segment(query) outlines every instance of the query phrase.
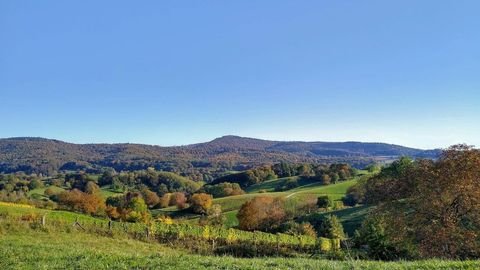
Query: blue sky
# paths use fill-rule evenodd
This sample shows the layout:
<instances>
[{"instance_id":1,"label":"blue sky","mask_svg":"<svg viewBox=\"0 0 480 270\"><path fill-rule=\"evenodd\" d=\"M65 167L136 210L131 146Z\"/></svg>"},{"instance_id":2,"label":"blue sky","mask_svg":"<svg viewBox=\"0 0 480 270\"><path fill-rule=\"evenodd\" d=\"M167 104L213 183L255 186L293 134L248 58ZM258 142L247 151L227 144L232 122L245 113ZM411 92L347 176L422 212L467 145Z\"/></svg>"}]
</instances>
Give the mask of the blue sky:
<instances>
[{"instance_id":1,"label":"blue sky","mask_svg":"<svg viewBox=\"0 0 480 270\"><path fill-rule=\"evenodd\" d=\"M165 145L177 145L206 141L227 134L282 140L335 141L379 141L423 148L445 147L457 143L480 144L480 1L353 1L42 1L0 1L0 137L39 136L80 143L95 142L132 142Z\"/></svg>"}]
</instances>

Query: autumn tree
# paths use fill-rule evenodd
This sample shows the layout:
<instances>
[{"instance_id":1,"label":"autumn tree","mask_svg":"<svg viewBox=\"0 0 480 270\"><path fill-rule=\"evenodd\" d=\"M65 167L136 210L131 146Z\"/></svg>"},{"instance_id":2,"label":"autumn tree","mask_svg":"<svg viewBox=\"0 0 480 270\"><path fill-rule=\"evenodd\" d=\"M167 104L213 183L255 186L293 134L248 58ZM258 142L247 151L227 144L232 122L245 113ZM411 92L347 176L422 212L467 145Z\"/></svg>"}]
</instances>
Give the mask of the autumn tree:
<instances>
[{"instance_id":1,"label":"autumn tree","mask_svg":"<svg viewBox=\"0 0 480 270\"><path fill-rule=\"evenodd\" d=\"M326 174L323 174L322 177L322 183L325 185L327 185L331 184L331 180L332 182L330 175Z\"/></svg>"},{"instance_id":2,"label":"autumn tree","mask_svg":"<svg viewBox=\"0 0 480 270\"><path fill-rule=\"evenodd\" d=\"M480 257L480 150L463 145L458 145L445 150L437 161L425 160L414 161L403 159L385 168L375 177L366 182L366 202L378 205L373 218L383 218L385 225L385 235L395 245L411 251L412 256L417 254L421 257L465 258Z\"/></svg>"},{"instance_id":3,"label":"autumn tree","mask_svg":"<svg viewBox=\"0 0 480 270\"><path fill-rule=\"evenodd\" d=\"M308 194L303 197L298 206L298 210L303 213L309 214L317 210L318 208L317 203L318 199L315 195L311 194Z\"/></svg>"},{"instance_id":4,"label":"autumn tree","mask_svg":"<svg viewBox=\"0 0 480 270\"><path fill-rule=\"evenodd\" d=\"M85 186L85 192L89 194L94 194L100 192L100 188L99 187L96 183L92 181L88 181Z\"/></svg>"},{"instance_id":5,"label":"autumn tree","mask_svg":"<svg viewBox=\"0 0 480 270\"><path fill-rule=\"evenodd\" d=\"M159 196L154 192L151 191L147 188L143 188L145 189L142 189L141 193L145 202L149 208L152 208L159 204L160 200Z\"/></svg>"},{"instance_id":6,"label":"autumn tree","mask_svg":"<svg viewBox=\"0 0 480 270\"><path fill-rule=\"evenodd\" d=\"M169 205L171 206L175 206L180 210L185 209L187 206L187 198L183 192L176 192L174 193L169 195L170 200Z\"/></svg>"},{"instance_id":7,"label":"autumn tree","mask_svg":"<svg viewBox=\"0 0 480 270\"><path fill-rule=\"evenodd\" d=\"M58 194L57 201L63 206L71 210L76 211L82 212L88 214L101 214L105 209L105 202L102 196L98 194L91 194L85 193L77 189L69 191L64 191Z\"/></svg>"},{"instance_id":8,"label":"autumn tree","mask_svg":"<svg viewBox=\"0 0 480 270\"><path fill-rule=\"evenodd\" d=\"M258 196L243 204L237 214L237 217L239 221L239 227L244 230L255 230L270 231L276 228L285 221L286 217L284 199L267 196Z\"/></svg>"},{"instance_id":9,"label":"autumn tree","mask_svg":"<svg viewBox=\"0 0 480 270\"><path fill-rule=\"evenodd\" d=\"M107 211L106 211L110 218L115 219L120 219L124 221L135 222L146 222L151 219L150 213L146 204L141 194L137 192L129 192L122 196L109 197L106 202L107 206Z\"/></svg>"},{"instance_id":10,"label":"autumn tree","mask_svg":"<svg viewBox=\"0 0 480 270\"><path fill-rule=\"evenodd\" d=\"M190 207L192 211L193 212L199 214L207 214L207 212L210 208L212 206L213 200L212 196L208 194L204 193L199 193L192 195L192 196L190 200Z\"/></svg>"}]
</instances>

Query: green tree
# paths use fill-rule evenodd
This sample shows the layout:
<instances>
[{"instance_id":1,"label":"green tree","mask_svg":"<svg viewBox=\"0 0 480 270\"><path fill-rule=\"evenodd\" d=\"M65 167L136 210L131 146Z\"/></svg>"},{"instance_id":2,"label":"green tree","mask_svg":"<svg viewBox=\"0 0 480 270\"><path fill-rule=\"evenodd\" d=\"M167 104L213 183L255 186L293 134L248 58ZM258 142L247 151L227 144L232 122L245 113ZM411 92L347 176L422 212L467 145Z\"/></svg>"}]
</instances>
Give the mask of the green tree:
<instances>
[{"instance_id":1,"label":"green tree","mask_svg":"<svg viewBox=\"0 0 480 270\"><path fill-rule=\"evenodd\" d=\"M334 206L334 202L333 199L326 195L325 195L318 197L317 202L317 206L320 208L328 209Z\"/></svg>"},{"instance_id":2,"label":"green tree","mask_svg":"<svg viewBox=\"0 0 480 270\"><path fill-rule=\"evenodd\" d=\"M31 181L30 182L28 186L30 190L37 189L37 188L41 188L45 185L44 184L41 180L37 179L35 179Z\"/></svg>"},{"instance_id":3,"label":"green tree","mask_svg":"<svg viewBox=\"0 0 480 270\"><path fill-rule=\"evenodd\" d=\"M345 237L343 226L339 220L335 215L326 215L320 224L318 231L319 236L334 239L344 239Z\"/></svg>"}]
</instances>

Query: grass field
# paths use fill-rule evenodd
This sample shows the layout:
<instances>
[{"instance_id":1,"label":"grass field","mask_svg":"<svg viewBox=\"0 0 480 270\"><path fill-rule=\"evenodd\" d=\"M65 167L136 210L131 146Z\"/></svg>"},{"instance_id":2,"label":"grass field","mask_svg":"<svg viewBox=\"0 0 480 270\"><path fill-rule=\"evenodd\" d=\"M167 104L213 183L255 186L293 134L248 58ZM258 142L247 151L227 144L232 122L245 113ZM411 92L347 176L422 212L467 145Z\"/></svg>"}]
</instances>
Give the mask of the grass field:
<instances>
[{"instance_id":1,"label":"grass field","mask_svg":"<svg viewBox=\"0 0 480 270\"><path fill-rule=\"evenodd\" d=\"M0 234L0 269L139 269L292 269L445 269L480 269L480 261L443 261L437 260L410 262L379 262L350 260L352 261L334 261L322 259L292 258L264 258L244 259L227 256L205 256L189 254L182 250L169 248L157 243L150 243L127 239L118 239L91 235L79 232L72 233L58 232L47 232L28 230L13 233L3 230Z\"/></svg>"},{"instance_id":2,"label":"grass field","mask_svg":"<svg viewBox=\"0 0 480 270\"><path fill-rule=\"evenodd\" d=\"M65 190L66 189L59 187L55 186L51 185L53 186L44 187L31 190L28 193L28 195L33 196L37 198L47 198L44 194L44 193L46 189L51 187L55 192L60 192ZM100 189L101 195L105 198L120 195L124 192L119 192L111 189L110 186L105 186Z\"/></svg>"},{"instance_id":3,"label":"grass field","mask_svg":"<svg viewBox=\"0 0 480 270\"><path fill-rule=\"evenodd\" d=\"M111 189L110 186L104 186L102 187L101 188L101 192L102 196L106 198L116 196L123 194L123 192L121 192Z\"/></svg>"},{"instance_id":4,"label":"grass field","mask_svg":"<svg viewBox=\"0 0 480 270\"><path fill-rule=\"evenodd\" d=\"M288 177L271 180L266 181L261 183L255 184L247 188L245 191L249 193L256 193L262 191L270 192L274 192L277 187L284 185L287 181L291 180L295 180L298 181L299 185L303 185L313 182L310 180L306 180L301 178L297 176L292 176L294 177Z\"/></svg>"},{"instance_id":5,"label":"grass field","mask_svg":"<svg viewBox=\"0 0 480 270\"><path fill-rule=\"evenodd\" d=\"M45 190L50 187L56 192L60 192L66 190L60 187L54 186L47 186L49 187L45 187L33 189L28 192L28 195L31 196L41 196L41 197L45 196Z\"/></svg>"}]
</instances>

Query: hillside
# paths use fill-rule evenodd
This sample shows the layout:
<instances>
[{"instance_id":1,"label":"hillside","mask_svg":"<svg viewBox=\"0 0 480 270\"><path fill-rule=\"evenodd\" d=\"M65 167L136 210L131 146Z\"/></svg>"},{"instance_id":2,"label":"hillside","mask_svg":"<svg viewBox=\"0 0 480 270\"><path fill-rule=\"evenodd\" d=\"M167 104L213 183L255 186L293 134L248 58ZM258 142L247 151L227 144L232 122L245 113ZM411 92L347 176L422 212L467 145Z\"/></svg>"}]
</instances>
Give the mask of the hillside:
<instances>
[{"instance_id":1,"label":"hillside","mask_svg":"<svg viewBox=\"0 0 480 270\"><path fill-rule=\"evenodd\" d=\"M173 269L349 269L353 268L370 269L475 269L479 267L479 261L449 261L441 260L385 262L350 259L345 261L328 260L320 258L290 258L274 257L252 258L240 258L229 256L217 256L192 254L187 250L173 247L153 241L141 241L121 234L110 236L103 235L97 231L85 232L79 229L72 228L68 230L64 230L54 227L43 229L32 227L28 221L18 221L11 215L5 213L35 213L38 209L31 209L14 206L0 206L0 257L0 269L148 269L152 268ZM85 220L85 216L73 213L68 216L57 216L69 225L74 220ZM48 217L56 216L56 211L48 211Z\"/></svg>"},{"instance_id":2,"label":"hillside","mask_svg":"<svg viewBox=\"0 0 480 270\"><path fill-rule=\"evenodd\" d=\"M358 167L377 161L391 160L401 156L423 157L434 158L438 156L439 150L423 150L388 144L378 143L344 142L293 142L271 141L233 136L225 136L209 142L191 145L166 147L137 144L74 144L55 140L40 138L14 138L0 139L0 173L7 173L20 171L49 174L59 171L74 170L97 170L108 167L118 170L135 170L154 167L160 170L173 171L181 171L186 174L200 174L209 173L209 169L240 170L263 164L283 161L321 163L345 162Z\"/></svg>"}]
</instances>

